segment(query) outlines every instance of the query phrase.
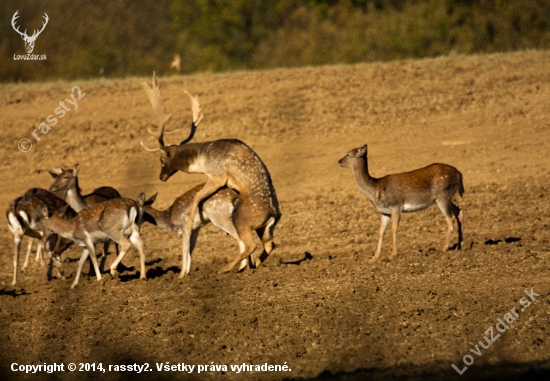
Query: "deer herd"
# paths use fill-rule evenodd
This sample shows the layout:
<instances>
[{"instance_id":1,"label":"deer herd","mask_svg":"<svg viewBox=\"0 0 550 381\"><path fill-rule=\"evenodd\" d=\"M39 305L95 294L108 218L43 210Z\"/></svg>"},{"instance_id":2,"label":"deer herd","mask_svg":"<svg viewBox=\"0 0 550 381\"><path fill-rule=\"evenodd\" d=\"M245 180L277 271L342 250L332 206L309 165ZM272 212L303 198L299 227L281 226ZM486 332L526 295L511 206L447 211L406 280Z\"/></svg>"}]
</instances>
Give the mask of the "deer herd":
<instances>
[{"instance_id":1,"label":"deer herd","mask_svg":"<svg viewBox=\"0 0 550 381\"><path fill-rule=\"evenodd\" d=\"M165 210L157 210L152 206L157 194L147 199L144 192L135 200L121 196L117 190L110 187L100 187L87 195L82 195L78 182L79 164L69 169L55 168L50 173L54 180L49 191L36 187L10 202L6 215L15 245L13 260L14 271L12 285L17 283L18 265L23 235L30 238L23 267L27 268L34 241L38 242L35 260L45 264L43 252L49 254L50 264L56 264L58 276L64 278L61 254L75 243L83 248L72 288L78 285L84 263L90 258L97 280L103 278L96 254L96 243L103 243L104 260L111 242L115 244L117 255L110 265L110 276L117 278L119 265L130 247L135 246L140 256L140 278L146 278L144 245L140 236L140 227L145 222L181 235L183 251L180 278L190 273L192 253L201 228L210 222L237 240L239 252L231 262L220 269L220 273L259 267L274 248L273 238L275 228L281 217L277 196L268 170L258 155L242 141L234 139L222 139L201 143L191 142L203 115L198 99L185 92L191 100L192 120L189 136L177 145L166 145L164 136L175 132L165 132L165 127L172 115L166 112L155 73L151 85L141 83L149 99L156 117L157 128L149 131L157 140L158 148L149 148L140 142L146 151L160 153L161 170L159 178L163 183L178 171L205 174L208 181L189 190L176 198L171 206ZM374 178L369 175L366 145L349 151L339 162L340 166L352 168L358 188L382 215L378 242L372 262L380 257L383 235L391 220L393 238L392 257L397 254L397 230L402 213L413 212L427 208L435 203L448 221L443 250L449 250L454 220L458 227L458 250L463 246L462 211L451 201L456 193L462 196L464 192L461 173L454 167L443 164L435 164L413 171ZM257 254L254 232L258 235L263 247L262 253Z\"/></svg>"}]
</instances>

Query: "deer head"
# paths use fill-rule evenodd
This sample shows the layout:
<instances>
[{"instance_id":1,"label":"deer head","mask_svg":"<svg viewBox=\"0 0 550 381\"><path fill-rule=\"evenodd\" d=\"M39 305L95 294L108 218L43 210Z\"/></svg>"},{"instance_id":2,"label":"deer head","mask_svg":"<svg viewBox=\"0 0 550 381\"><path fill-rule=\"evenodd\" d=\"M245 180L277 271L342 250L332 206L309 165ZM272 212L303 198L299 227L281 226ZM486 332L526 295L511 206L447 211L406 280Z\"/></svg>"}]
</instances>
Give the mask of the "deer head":
<instances>
[{"instance_id":1,"label":"deer head","mask_svg":"<svg viewBox=\"0 0 550 381\"><path fill-rule=\"evenodd\" d=\"M15 31L20 34L24 41L26 50L29 54L33 52L35 42L37 38L42 32L47 24L49 19L48 15L45 12L44 17L45 21L43 23L42 28L38 31L36 29L31 37L26 34L27 30L24 32L20 32L18 27L16 25L16 20L19 16L18 15L18 11L16 11L12 18L11 23L12 26Z\"/></svg>"},{"instance_id":2,"label":"deer head","mask_svg":"<svg viewBox=\"0 0 550 381\"><path fill-rule=\"evenodd\" d=\"M66 191L77 186L78 186L77 179L78 173L81 165L77 164L71 169L64 169L57 167L48 173L55 179L54 183L50 186L50 191L54 192L61 191Z\"/></svg>"},{"instance_id":3,"label":"deer head","mask_svg":"<svg viewBox=\"0 0 550 381\"><path fill-rule=\"evenodd\" d=\"M174 145L165 146L164 136L178 132L179 130L168 132L164 132L165 125L173 114L167 114L165 108L160 92L160 87L158 84L155 73L153 73L152 86L150 87L144 82L141 83L150 101L157 118L157 131L148 130L151 134L155 136L160 147L153 149L147 148L141 141L140 143L148 152L161 152L160 160L161 164L161 169L160 180L165 181L177 171L169 164L172 158L176 147L181 146L192 140L197 127L203 118L203 114L197 96L193 97L187 91L183 91L191 98L192 108L192 113L193 117L189 136L181 142L178 146Z\"/></svg>"},{"instance_id":4,"label":"deer head","mask_svg":"<svg viewBox=\"0 0 550 381\"><path fill-rule=\"evenodd\" d=\"M354 166L359 160L363 160L366 161L367 153L367 146L365 143L365 145L359 148L354 149L348 152L343 158L339 160L339 163L341 167L348 167L350 168Z\"/></svg>"}]
</instances>

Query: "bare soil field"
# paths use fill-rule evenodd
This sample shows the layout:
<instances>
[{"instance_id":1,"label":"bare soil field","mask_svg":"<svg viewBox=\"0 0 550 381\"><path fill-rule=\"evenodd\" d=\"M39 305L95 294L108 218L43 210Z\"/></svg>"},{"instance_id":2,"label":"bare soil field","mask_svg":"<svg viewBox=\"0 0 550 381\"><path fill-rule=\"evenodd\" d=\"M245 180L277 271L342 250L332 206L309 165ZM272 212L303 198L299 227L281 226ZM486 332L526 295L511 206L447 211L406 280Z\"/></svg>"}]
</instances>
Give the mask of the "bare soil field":
<instances>
[{"instance_id":1,"label":"bare soil field","mask_svg":"<svg viewBox=\"0 0 550 381\"><path fill-rule=\"evenodd\" d=\"M250 380L308 379L343 380L545 379L550 373L550 90L549 51L479 56L451 56L428 60L160 78L167 111L175 113L166 130L182 127L183 131L165 140L179 143L191 122L190 102L183 90L198 94L206 116L196 133L195 142L234 137L246 142L263 160L271 174L283 215L275 231L276 248L259 269L218 275L218 271L238 254L237 244L230 236L210 225L202 230L193 258L191 275L180 280L181 241L178 235L145 224L141 230L146 252L147 282L139 279L139 255L133 247L124 258L124 271L118 281L105 272L100 283L90 276L88 265L77 289L70 290L81 250L73 247L63 255L67 279L48 278L48 270L33 261L12 287L13 240L5 222L0 239L0 372L2 379L119 380L133 376L145 379ZM122 80L6 86L0 89L2 185L1 206L33 187L48 188L52 182L47 170L81 163L80 184L85 193L105 184L117 188L123 196L136 198L140 192L159 193L155 206L165 209L178 196L206 179L202 176L178 173L165 183L159 181L160 158L141 149L140 140L152 147L156 143L146 129L155 122L150 104L140 85L141 77ZM451 164L462 172L466 194L454 199L464 212L465 250L441 252L447 223L437 207L403 216L398 234L399 254L390 261L391 232L387 231L380 260L371 264L381 216L357 188L351 171L337 163L349 150L368 143L370 172L375 177L412 170L436 162ZM70 94L75 85L85 94L47 134L30 135ZM22 365L64 363L65 372L28 374L11 370L13 362ZM288 372L232 370L229 365L288 365ZM68 363L101 363L107 371L68 372ZM109 370L108 365L148 364L151 371L140 373ZM195 365L193 373L156 370L160 363ZM515 307L518 316L504 328L496 325ZM18 150L18 140L28 138L33 145L29 153ZM492 345L485 349L477 343L491 336L490 327L495 327ZM525 289L540 295L527 300ZM198 365L208 365L200 374Z\"/></svg>"}]
</instances>

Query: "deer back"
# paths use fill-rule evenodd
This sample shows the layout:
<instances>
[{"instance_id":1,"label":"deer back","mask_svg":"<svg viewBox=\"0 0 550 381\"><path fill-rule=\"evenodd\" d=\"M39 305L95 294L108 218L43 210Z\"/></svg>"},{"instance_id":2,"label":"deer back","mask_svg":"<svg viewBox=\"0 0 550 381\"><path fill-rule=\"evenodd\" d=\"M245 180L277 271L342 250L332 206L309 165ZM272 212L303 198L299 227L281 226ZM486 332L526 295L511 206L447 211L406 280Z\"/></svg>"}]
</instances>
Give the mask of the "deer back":
<instances>
[{"instance_id":1,"label":"deer back","mask_svg":"<svg viewBox=\"0 0 550 381\"><path fill-rule=\"evenodd\" d=\"M214 141L201 143L189 143L184 145L167 147L167 154L161 153L161 161L163 165L161 169L161 180L179 170L190 173L204 173L211 177L227 177L227 186L235 190L248 199L254 199L254 203L260 208L269 209L270 213L279 214L279 205L269 172L264 164L257 154L242 141L234 139L222 139Z\"/></svg>"},{"instance_id":2,"label":"deer back","mask_svg":"<svg viewBox=\"0 0 550 381\"><path fill-rule=\"evenodd\" d=\"M413 171L389 175L378 179L378 188L384 191L379 193L389 202L394 203L405 203L410 204L421 203L435 200L442 197L449 198L462 188L462 175L456 168L445 164L435 163Z\"/></svg>"}]
</instances>

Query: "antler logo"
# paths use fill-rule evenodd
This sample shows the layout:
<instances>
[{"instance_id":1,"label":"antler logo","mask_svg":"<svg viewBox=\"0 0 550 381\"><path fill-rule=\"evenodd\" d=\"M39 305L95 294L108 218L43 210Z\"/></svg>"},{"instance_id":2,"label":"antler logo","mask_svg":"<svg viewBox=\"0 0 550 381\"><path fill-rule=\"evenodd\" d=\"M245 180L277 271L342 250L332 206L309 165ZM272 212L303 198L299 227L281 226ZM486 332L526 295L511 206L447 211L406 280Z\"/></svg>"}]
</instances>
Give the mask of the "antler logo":
<instances>
[{"instance_id":1,"label":"antler logo","mask_svg":"<svg viewBox=\"0 0 550 381\"><path fill-rule=\"evenodd\" d=\"M49 18L47 14L43 16L45 20L43 23L42 28L38 31L36 29L31 37L26 34L27 30L24 32L20 32L18 27L16 25L16 20L19 16L18 15L18 11L16 11L12 18L11 24L13 28L16 32L20 34L24 41L26 50L29 54L33 52L35 42L37 38L42 32L46 26L48 22Z\"/></svg>"}]
</instances>

